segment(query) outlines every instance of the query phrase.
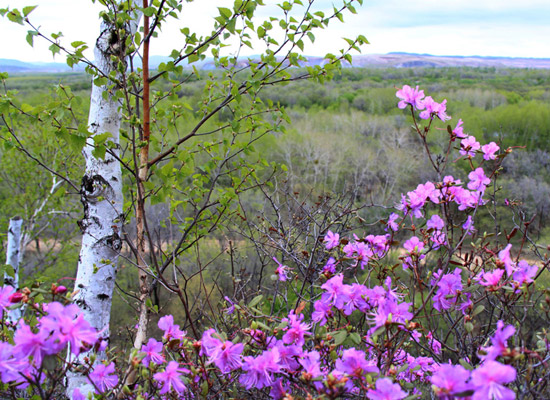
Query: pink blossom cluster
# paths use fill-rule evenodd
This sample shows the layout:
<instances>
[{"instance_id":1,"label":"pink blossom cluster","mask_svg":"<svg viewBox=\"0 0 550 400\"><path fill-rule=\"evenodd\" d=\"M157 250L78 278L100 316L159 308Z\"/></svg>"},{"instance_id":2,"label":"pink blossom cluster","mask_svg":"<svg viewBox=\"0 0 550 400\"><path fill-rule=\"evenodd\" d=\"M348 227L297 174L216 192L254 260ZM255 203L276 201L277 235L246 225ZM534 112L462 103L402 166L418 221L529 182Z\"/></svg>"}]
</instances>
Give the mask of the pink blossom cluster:
<instances>
[{"instance_id":1,"label":"pink blossom cluster","mask_svg":"<svg viewBox=\"0 0 550 400\"><path fill-rule=\"evenodd\" d=\"M45 358L49 356L54 356L68 348L71 354L76 356L83 352L90 350L96 343L99 337L97 331L84 319L79 308L72 304L65 306L57 302L53 302L44 305L40 311L43 315L38 318L35 326L31 326L21 320L17 325L13 337L13 343L5 342L0 342L0 377L3 383L13 382L21 387L25 387L30 383L36 383L40 376L39 372ZM0 290L2 298L9 292L13 290L7 286ZM1 307L5 312L5 302Z\"/></svg>"}]
</instances>

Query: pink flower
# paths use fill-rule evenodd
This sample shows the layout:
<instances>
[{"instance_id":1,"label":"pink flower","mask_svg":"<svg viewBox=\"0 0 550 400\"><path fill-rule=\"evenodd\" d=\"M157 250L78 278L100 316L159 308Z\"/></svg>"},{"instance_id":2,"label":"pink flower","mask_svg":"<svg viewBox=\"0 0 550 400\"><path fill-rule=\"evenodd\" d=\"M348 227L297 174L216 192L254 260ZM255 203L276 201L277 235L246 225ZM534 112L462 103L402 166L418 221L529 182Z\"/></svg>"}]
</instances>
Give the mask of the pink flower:
<instances>
[{"instance_id":1,"label":"pink flower","mask_svg":"<svg viewBox=\"0 0 550 400\"><path fill-rule=\"evenodd\" d=\"M8 343L4 342L0 342L0 378L3 383L7 383L13 381L18 381L21 379L20 372L24 369L24 364L28 364L28 362L20 361L20 357L16 358L15 356L16 352L13 346Z\"/></svg>"},{"instance_id":2,"label":"pink flower","mask_svg":"<svg viewBox=\"0 0 550 400\"><path fill-rule=\"evenodd\" d=\"M328 274L328 276L329 276L335 273L336 269L335 268L336 264L336 260L332 257L330 257L323 269L322 273L324 274Z\"/></svg>"},{"instance_id":3,"label":"pink flower","mask_svg":"<svg viewBox=\"0 0 550 400\"><path fill-rule=\"evenodd\" d=\"M468 136L464 134L462 125L463 123L463 122L460 118L455 128L452 132L457 138L462 139L466 138Z\"/></svg>"},{"instance_id":4,"label":"pink flower","mask_svg":"<svg viewBox=\"0 0 550 400\"><path fill-rule=\"evenodd\" d=\"M440 193L435 187L434 183L433 183L429 181L424 184L419 184L415 190L415 191L419 196L425 200L429 199L432 203L437 204L439 203Z\"/></svg>"},{"instance_id":5,"label":"pink flower","mask_svg":"<svg viewBox=\"0 0 550 400\"><path fill-rule=\"evenodd\" d=\"M251 356L245 357L242 369L247 372L240 376L239 382L249 389L253 388L261 389L265 387L269 387L273 385L274 381L272 374L280 372L281 368L279 364L280 359L278 349L275 347L268 351L264 351L261 355L255 358Z\"/></svg>"},{"instance_id":6,"label":"pink flower","mask_svg":"<svg viewBox=\"0 0 550 400\"><path fill-rule=\"evenodd\" d=\"M282 369L291 370L296 370L299 366L297 358L302 355L303 351L301 346L293 345L286 346L282 340L275 339L270 341L269 346L269 350L276 347L279 353L279 364Z\"/></svg>"},{"instance_id":7,"label":"pink flower","mask_svg":"<svg viewBox=\"0 0 550 400\"><path fill-rule=\"evenodd\" d=\"M431 217L427 222L427 227L430 229L440 230L444 228L445 225L443 220L440 216L436 214Z\"/></svg>"},{"instance_id":8,"label":"pink flower","mask_svg":"<svg viewBox=\"0 0 550 400\"><path fill-rule=\"evenodd\" d=\"M364 312L368 307L365 299L367 296L367 288L363 285L357 283L353 283L353 284L345 286L345 290L347 295L345 303L343 308L344 314L348 315L352 314L354 310L358 309Z\"/></svg>"},{"instance_id":9,"label":"pink flower","mask_svg":"<svg viewBox=\"0 0 550 400\"><path fill-rule=\"evenodd\" d=\"M282 320L284 322L288 322L287 330L285 334L282 339L285 344L295 344L299 346L303 346L305 342L304 336L312 334L307 330L310 329L310 325L302 322L304 317L301 313L298 317L294 314L294 310L292 310L289 315L289 317Z\"/></svg>"},{"instance_id":10,"label":"pink flower","mask_svg":"<svg viewBox=\"0 0 550 400\"><path fill-rule=\"evenodd\" d=\"M529 265L525 260L521 260L518 264L517 269L513 275L513 279L520 285L526 283L533 282L533 279L537 273L538 269L537 265Z\"/></svg>"},{"instance_id":11,"label":"pink flower","mask_svg":"<svg viewBox=\"0 0 550 400\"><path fill-rule=\"evenodd\" d=\"M496 153L500 148L495 142L491 142L491 143L483 145L481 149L484 155L482 157L486 160L495 160L496 158Z\"/></svg>"},{"instance_id":12,"label":"pink flower","mask_svg":"<svg viewBox=\"0 0 550 400\"><path fill-rule=\"evenodd\" d=\"M433 353L440 355L442 351L442 346L440 342L434 338L432 332L428 332L428 333L426 336L429 341L431 349L435 352Z\"/></svg>"},{"instance_id":13,"label":"pink flower","mask_svg":"<svg viewBox=\"0 0 550 400\"><path fill-rule=\"evenodd\" d=\"M381 378L376 381L376 389L368 391L366 396L371 400L400 400L406 398L408 393L402 390L399 384L395 384L388 378Z\"/></svg>"},{"instance_id":14,"label":"pink flower","mask_svg":"<svg viewBox=\"0 0 550 400\"><path fill-rule=\"evenodd\" d=\"M164 363L165 359L162 353L163 347L162 343L157 341L153 338L150 338L147 344L142 346L141 352L145 353L145 357L142 360L142 362L145 367L148 367L150 362L152 362L158 365Z\"/></svg>"},{"instance_id":15,"label":"pink flower","mask_svg":"<svg viewBox=\"0 0 550 400\"><path fill-rule=\"evenodd\" d=\"M378 373L379 369L374 365L370 363L366 360L364 352L353 348L343 350L342 358L336 360L336 369L352 377L363 379L365 374L370 373Z\"/></svg>"},{"instance_id":16,"label":"pink flower","mask_svg":"<svg viewBox=\"0 0 550 400\"><path fill-rule=\"evenodd\" d=\"M448 101L444 99L442 103L438 103L433 100L431 96L427 96L424 100L423 103L426 109L419 114L420 118L425 119L431 119L432 115L436 115L440 120L445 121L452 119L446 113L446 103Z\"/></svg>"},{"instance_id":17,"label":"pink flower","mask_svg":"<svg viewBox=\"0 0 550 400\"><path fill-rule=\"evenodd\" d=\"M346 255L346 257L353 258L356 260L355 266L360 265L362 269L368 264L369 260L374 254L371 248L367 244L363 242L355 241L356 242L351 242L346 245L343 249ZM359 238L354 238L357 240Z\"/></svg>"},{"instance_id":18,"label":"pink flower","mask_svg":"<svg viewBox=\"0 0 550 400\"><path fill-rule=\"evenodd\" d=\"M5 310L12 305L12 302L10 298L15 291L16 290L12 287L7 285L6 286L0 287L0 317L1 319Z\"/></svg>"},{"instance_id":19,"label":"pink flower","mask_svg":"<svg viewBox=\"0 0 550 400\"><path fill-rule=\"evenodd\" d=\"M304 368L304 372L310 375L311 378L314 379L324 374L321 370L320 355L316 350L304 353L299 360L300 365Z\"/></svg>"},{"instance_id":20,"label":"pink flower","mask_svg":"<svg viewBox=\"0 0 550 400\"><path fill-rule=\"evenodd\" d=\"M340 238L338 233L333 233L333 232L329 230L326 235L324 239L326 249L329 250L333 248L338 246Z\"/></svg>"},{"instance_id":21,"label":"pink flower","mask_svg":"<svg viewBox=\"0 0 550 400\"><path fill-rule=\"evenodd\" d=\"M157 381L162 384L162 387L159 394L164 394L168 393L173 390L180 395L187 389L181 379L181 373L189 373L188 369L180 368L178 363L175 361L170 361L167 366L164 372L155 373L153 377Z\"/></svg>"},{"instance_id":22,"label":"pink flower","mask_svg":"<svg viewBox=\"0 0 550 400\"><path fill-rule=\"evenodd\" d=\"M435 391L438 396L446 398L458 393L464 392L470 389L470 385L465 382L470 378L470 372L460 365L455 365L443 364L434 374L431 379L431 383L436 387Z\"/></svg>"},{"instance_id":23,"label":"pink flower","mask_svg":"<svg viewBox=\"0 0 550 400\"><path fill-rule=\"evenodd\" d=\"M399 229L399 226L397 222L395 222L399 217L399 215L395 213L391 213L388 219L387 225L391 230L395 232L396 231Z\"/></svg>"},{"instance_id":24,"label":"pink flower","mask_svg":"<svg viewBox=\"0 0 550 400\"><path fill-rule=\"evenodd\" d=\"M326 291L322 294L321 301L328 305L334 305L337 309L342 309L345 301L347 301L347 297L346 292L344 289L343 278L343 274L338 274L330 279L320 287Z\"/></svg>"},{"instance_id":25,"label":"pink flower","mask_svg":"<svg viewBox=\"0 0 550 400\"><path fill-rule=\"evenodd\" d=\"M498 257L504 264L508 276L511 276L514 271L516 268L516 266L512 259L510 254L510 250L512 246L512 244L508 244L504 249L499 252Z\"/></svg>"},{"instance_id":26,"label":"pink flower","mask_svg":"<svg viewBox=\"0 0 550 400\"><path fill-rule=\"evenodd\" d=\"M89 373L88 380L94 384L99 393L103 393L115 387L118 383L118 377L115 372L115 367L113 361L108 365L100 364L96 365L93 372Z\"/></svg>"},{"instance_id":27,"label":"pink flower","mask_svg":"<svg viewBox=\"0 0 550 400\"><path fill-rule=\"evenodd\" d=\"M476 151L480 149L481 146L474 136L469 136L467 137L461 141L461 145L460 154L470 157L475 157Z\"/></svg>"},{"instance_id":28,"label":"pink flower","mask_svg":"<svg viewBox=\"0 0 550 400\"><path fill-rule=\"evenodd\" d=\"M471 190L476 190L481 192L485 192L486 186L490 183L490 179L485 175L483 168L479 167L473 171L469 173L468 177L470 181L467 186Z\"/></svg>"},{"instance_id":29,"label":"pink flower","mask_svg":"<svg viewBox=\"0 0 550 400\"><path fill-rule=\"evenodd\" d=\"M56 301L47 305L47 309L48 315L41 319L42 326L41 328L51 333L50 341L57 341L57 351L59 351L68 343L70 343L71 352L78 356L82 351L87 350L97 342L98 338L98 333L84 318L78 306L73 304L64 306ZM49 354L53 354L56 350L52 348Z\"/></svg>"},{"instance_id":30,"label":"pink flower","mask_svg":"<svg viewBox=\"0 0 550 400\"><path fill-rule=\"evenodd\" d=\"M274 382L270 391L270 395L273 399L278 400L282 399L289 393L289 389L288 385L284 384L285 380L284 381L281 377Z\"/></svg>"},{"instance_id":31,"label":"pink flower","mask_svg":"<svg viewBox=\"0 0 550 400\"><path fill-rule=\"evenodd\" d=\"M425 248L424 242L420 241L415 235L405 242L403 246L407 251L409 255L404 259L403 266L403 270L413 266L413 258L410 256L414 254L417 256L416 260L418 261L424 259L425 255L419 253Z\"/></svg>"},{"instance_id":32,"label":"pink flower","mask_svg":"<svg viewBox=\"0 0 550 400\"><path fill-rule=\"evenodd\" d=\"M382 258L389 249L389 243L390 235L368 235L365 239L367 243L370 247L370 250L368 255L369 257L376 256Z\"/></svg>"},{"instance_id":33,"label":"pink flower","mask_svg":"<svg viewBox=\"0 0 550 400\"><path fill-rule=\"evenodd\" d=\"M19 358L32 358L32 362L38 369L41 365L42 361L44 355L57 353L58 347L51 349L49 344L45 343L50 335L46 330L41 330L37 333L33 333L30 327L22 322L19 325L14 337L15 347L16 352L19 354Z\"/></svg>"},{"instance_id":34,"label":"pink flower","mask_svg":"<svg viewBox=\"0 0 550 400\"><path fill-rule=\"evenodd\" d=\"M242 366L241 358L241 354L244 348L244 343L233 343L229 341L226 341L215 347L210 356L207 363L213 363L219 368L222 373L226 374Z\"/></svg>"},{"instance_id":35,"label":"pink flower","mask_svg":"<svg viewBox=\"0 0 550 400\"><path fill-rule=\"evenodd\" d=\"M474 229L474 223L473 219L471 215L468 215L467 219L466 220L462 226L462 228L470 234Z\"/></svg>"},{"instance_id":36,"label":"pink flower","mask_svg":"<svg viewBox=\"0 0 550 400\"><path fill-rule=\"evenodd\" d=\"M430 238L433 243L433 247L436 249L440 247L439 246L447 244L446 243L446 233L441 230L434 230L432 233Z\"/></svg>"},{"instance_id":37,"label":"pink flower","mask_svg":"<svg viewBox=\"0 0 550 400\"><path fill-rule=\"evenodd\" d=\"M516 370L510 366L501 364L495 361L486 361L478 368L472 372L472 378L471 383L475 391L472 400L484 400L488 399L495 400L512 400L516 397L514 392L510 389L506 388L503 384L510 383L516 379Z\"/></svg>"},{"instance_id":38,"label":"pink flower","mask_svg":"<svg viewBox=\"0 0 550 400\"><path fill-rule=\"evenodd\" d=\"M182 340L186 333L186 332L181 330L178 324L174 324L174 320L172 315L168 315L159 319L158 324L159 329L163 330L164 334L163 338L166 340L170 340L175 339Z\"/></svg>"},{"instance_id":39,"label":"pink flower","mask_svg":"<svg viewBox=\"0 0 550 400\"><path fill-rule=\"evenodd\" d=\"M456 304L458 291L462 291L463 287L461 279L461 271L458 267L452 274L444 274L440 280L438 276L434 278L439 288L433 299L434 308L440 311L450 309L455 302ZM435 276L440 274L434 274Z\"/></svg>"},{"instance_id":40,"label":"pink flower","mask_svg":"<svg viewBox=\"0 0 550 400\"><path fill-rule=\"evenodd\" d=\"M408 240L404 243L403 247L410 253L418 253L424 249L424 242L420 241L415 235Z\"/></svg>"},{"instance_id":41,"label":"pink flower","mask_svg":"<svg viewBox=\"0 0 550 400\"><path fill-rule=\"evenodd\" d=\"M275 272L275 275L277 275L279 281L287 281L288 277L288 272L290 268L286 266L281 264L274 256L273 259L277 264L278 266Z\"/></svg>"},{"instance_id":42,"label":"pink flower","mask_svg":"<svg viewBox=\"0 0 550 400\"><path fill-rule=\"evenodd\" d=\"M332 314L331 310L332 306L332 305L319 300L314 303L314 310L315 310L312 314L312 320L316 322L319 322L321 326L325 325L327 321L327 317L331 316Z\"/></svg>"},{"instance_id":43,"label":"pink flower","mask_svg":"<svg viewBox=\"0 0 550 400\"><path fill-rule=\"evenodd\" d=\"M222 342L220 338L214 336L214 335L219 336L214 329L209 329L204 331L201 339L201 348L200 355L205 355L210 356L215 350L215 348L219 346Z\"/></svg>"},{"instance_id":44,"label":"pink flower","mask_svg":"<svg viewBox=\"0 0 550 400\"><path fill-rule=\"evenodd\" d=\"M412 89L409 85L404 85L403 88L397 91L396 96L402 100L398 104L398 108L402 109L406 108L409 103L414 109L422 110L424 107L422 99L424 98L424 94L423 90L419 90L417 85L415 89Z\"/></svg>"},{"instance_id":45,"label":"pink flower","mask_svg":"<svg viewBox=\"0 0 550 400\"><path fill-rule=\"evenodd\" d=\"M475 279L479 282L480 285L485 286L498 286L504 273L504 270L498 269L492 272L488 272L482 271L477 275Z\"/></svg>"},{"instance_id":46,"label":"pink flower","mask_svg":"<svg viewBox=\"0 0 550 400\"><path fill-rule=\"evenodd\" d=\"M370 322L374 323L374 327L369 330L369 334L370 334L380 327L384 326L391 319L391 323L399 323L403 324L412 318L413 314L408 311L412 303L402 302L404 303L399 303L393 298L387 298L378 300L378 306L375 312L371 314Z\"/></svg>"},{"instance_id":47,"label":"pink flower","mask_svg":"<svg viewBox=\"0 0 550 400\"><path fill-rule=\"evenodd\" d=\"M494 335L491 338L492 346L483 349L487 354L483 357L479 356L486 361L494 361L497 357L501 356L506 352L508 347L507 342L508 339L513 336L515 332L515 328L511 325L504 327L504 321L497 321L497 328Z\"/></svg>"}]
</instances>

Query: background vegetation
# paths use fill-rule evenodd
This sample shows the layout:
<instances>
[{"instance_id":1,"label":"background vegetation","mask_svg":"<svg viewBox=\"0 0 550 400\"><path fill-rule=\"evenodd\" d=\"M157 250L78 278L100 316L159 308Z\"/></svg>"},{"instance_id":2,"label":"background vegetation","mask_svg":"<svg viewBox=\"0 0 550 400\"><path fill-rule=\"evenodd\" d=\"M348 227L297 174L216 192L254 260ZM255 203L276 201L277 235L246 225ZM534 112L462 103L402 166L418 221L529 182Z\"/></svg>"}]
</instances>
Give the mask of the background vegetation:
<instances>
[{"instance_id":1,"label":"background vegetation","mask_svg":"<svg viewBox=\"0 0 550 400\"><path fill-rule=\"evenodd\" d=\"M332 226L343 232L382 233L384 228L377 222L392 211L386 207L397 202L401 194L432 177L425 158L410 158L410 146L421 146L416 136L412 135L407 116L396 108L395 88L404 84L419 85L437 101L449 99L448 115L460 115L465 121L465 131L484 142L497 141L504 147L522 147L505 159L499 180L500 198L516 206L511 209L496 201L493 210L498 227L491 215L477 219L476 227L483 232L510 232L512 221L530 220L529 229L539 247L545 248L549 241L550 179L550 71L477 68L360 69L351 67L323 86L312 82L293 82L284 87L268 88L261 93L262 100L285 107L290 119L285 133L262 138L248 154L251 164L262 161L258 168L258 187L239 196L240 205L223 224L223 228L199 247L192 247L180 262L180 270L191 272L185 283L188 297L195 300L197 321L208 325L209 318L227 305L223 296L247 301L256 291L272 293L273 257L299 271L305 282L319 272L310 269L322 264L324 255L318 245L320 237ZM74 277L79 246L78 226L73 222L82 212L77 191L64 185L51 194L53 177L12 146L8 137L0 154L0 232L6 232L9 218L19 213L27 221L36 220L24 261L23 286L39 281L49 282L66 276L65 284ZM91 84L83 74L15 75L4 81L4 91L18 91L18 102L35 108L48 102L58 102L58 113L47 123L54 124L56 118L72 118L86 115ZM44 162L51 163L76 182L80 179L82 168L80 155L60 142L63 131L55 138L39 125L28 126L27 141L35 145L34 154ZM137 275L128 271L132 263L122 260L112 325L119 340L132 335ZM171 102L171 107L190 110L185 119L178 119L176 128L183 130L196 124L194 113L198 108L208 76L219 72L203 72L200 79L193 79L180 86ZM170 208L153 197L149 205L155 232L168 250L175 227L167 223ZM181 314L178 303L170 303L168 294L159 287L150 305L160 313ZM162 124L169 119L165 114L152 116L153 130L164 132ZM197 260L208 266L202 274L192 274ZM283 295L287 302L300 300L299 287L295 293ZM171 90L169 81L158 81L156 90ZM286 307L274 297L273 307ZM46 197L48 206L35 212ZM221 113L220 121L232 117ZM64 88L70 85L72 91L68 94ZM453 128L457 122L455 117L450 123ZM431 145L438 146L437 137Z\"/></svg>"}]
</instances>

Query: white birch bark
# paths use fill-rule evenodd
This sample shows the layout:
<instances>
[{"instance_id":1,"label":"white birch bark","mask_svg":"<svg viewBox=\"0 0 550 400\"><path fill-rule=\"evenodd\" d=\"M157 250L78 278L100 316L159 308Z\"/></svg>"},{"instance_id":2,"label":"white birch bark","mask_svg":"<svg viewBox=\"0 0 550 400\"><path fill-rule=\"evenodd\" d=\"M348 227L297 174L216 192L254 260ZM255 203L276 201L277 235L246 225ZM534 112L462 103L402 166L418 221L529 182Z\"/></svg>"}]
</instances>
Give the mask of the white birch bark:
<instances>
[{"instance_id":1,"label":"white birch bark","mask_svg":"<svg viewBox=\"0 0 550 400\"><path fill-rule=\"evenodd\" d=\"M84 217L80 224L83 232L81 248L75 285L75 301L81 309L87 321L100 332L101 337L108 342L110 333L109 326L112 298L115 282L117 262L122 243L119 233L121 229L123 215L122 210L123 203L121 166L116 158L107 152L103 160L93 156L93 140L89 139L83 150L83 154L86 162L86 171L82 181L81 198L84 208ZM120 110L121 104L109 93L104 99L104 92L108 91L107 87L99 87L94 85L92 89L88 127L93 136L108 132L112 135L113 152L118 158L119 152L119 133L121 118ZM110 60L112 55L119 57L124 51L124 38L119 38L113 25L103 22L94 52L95 64L102 73L107 76L118 66ZM75 387L85 396L94 389L83 374L72 372L67 375L67 395L71 397ZM135 34L141 16L136 16L129 28L129 35ZM103 358L105 354L97 354L96 362ZM72 360L77 363L83 359L86 354L82 354L78 361Z\"/></svg>"},{"instance_id":2,"label":"white birch bark","mask_svg":"<svg viewBox=\"0 0 550 400\"><path fill-rule=\"evenodd\" d=\"M23 221L21 217L17 216L10 219L7 237L6 263L12 267L14 271L14 276L11 276L6 273L4 275L4 284L12 287L17 290L19 289L19 269L20 255L21 233ZM21 317L21 309L15 309L13 310L9 310L7 316L9 322L16 323Z\"/></svg>"}]
</instances>

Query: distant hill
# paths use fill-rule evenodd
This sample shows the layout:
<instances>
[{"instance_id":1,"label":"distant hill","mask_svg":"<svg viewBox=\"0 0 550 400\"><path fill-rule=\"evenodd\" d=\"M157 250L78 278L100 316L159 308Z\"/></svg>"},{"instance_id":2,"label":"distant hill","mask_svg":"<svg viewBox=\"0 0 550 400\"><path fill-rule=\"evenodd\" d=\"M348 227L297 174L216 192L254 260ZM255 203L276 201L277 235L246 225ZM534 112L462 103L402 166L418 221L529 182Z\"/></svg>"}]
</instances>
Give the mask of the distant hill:
<instances>
[{"instance_id":1,"label":"distant hill","mask_svg":"<svg viewBox=\"0 0 550 400\"><path fill-rule=\"evenodd\" d=\"M390 53L386 54L372 54L353 56L353 67L383 67L406 68L437 67L482 67L550 69L550 58L520 58L498 57L466 56L435 56L427 54L397 53ZM79 72L84 70L84 66L76 66L73 70L63 63L24 62L10 59L0 59L0 71L11 73L27 74L32 73L50 73ZM171 61L170 57L152 56L150 62L152 68L157 67L160 63ZM215 65L210 58L194 64L200 69L215 69ZM323 65L326 61L321 57L308 57L308 61L302 64L305 66L314 65ZM245 66L247 62L247 58L241 58L240 65Z\"/></svg>"},{"instance_id":2,"label":"distant hill","mask_svg":"<svg viewBox=\"0 0 550 400\"><path fill-rule=\"evenodd\" d=\"M521 68L550 69L550 58L521 58L499 57L465 56L436 56L425 54L397 53L390 53L383 55L361 55L353 57L353 65L356 67L367 67L371 66L380 67L414 68L417 67L485 67L508 68Z\"/></svg>"}]
</instances>

